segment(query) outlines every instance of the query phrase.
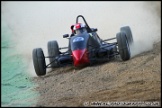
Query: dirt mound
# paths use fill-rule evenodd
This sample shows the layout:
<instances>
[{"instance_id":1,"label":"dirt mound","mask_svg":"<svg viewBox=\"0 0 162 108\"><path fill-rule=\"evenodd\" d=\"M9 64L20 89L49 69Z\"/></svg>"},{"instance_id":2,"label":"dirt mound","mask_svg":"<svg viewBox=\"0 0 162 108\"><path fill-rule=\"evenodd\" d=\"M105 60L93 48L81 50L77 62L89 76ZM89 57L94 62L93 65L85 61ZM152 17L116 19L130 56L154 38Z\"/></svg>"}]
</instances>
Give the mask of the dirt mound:
<instances>
[{"instance_id":1,"label":"dirt mound","mask_svg":"<svg viewBox=\"0 0 162 108\"><path fill-rule=\"evenodd\" d=\"M161 101L161 82L160 75L161 77L161 72L160 68L161 64L160 57L161 59L161 48L160 46L161 42L157 42L159 43L154 44L154 49L150 51L144 52L134 57L129 60L124 62L119 58L113 61L98 65L86 67L81 69L76 69L72 67L68 67L56 69L53 71L46 74L48 75L41 77L37 77L33 80L40 85L34 89L39 91L40 95L37 106L84 106L84 104L88 105L92 102L100 102L98 101L107 102L111 101L116 102L126 101L124 102L136 101L140 102L145 101Z\"/></svg>"}]
</instances>

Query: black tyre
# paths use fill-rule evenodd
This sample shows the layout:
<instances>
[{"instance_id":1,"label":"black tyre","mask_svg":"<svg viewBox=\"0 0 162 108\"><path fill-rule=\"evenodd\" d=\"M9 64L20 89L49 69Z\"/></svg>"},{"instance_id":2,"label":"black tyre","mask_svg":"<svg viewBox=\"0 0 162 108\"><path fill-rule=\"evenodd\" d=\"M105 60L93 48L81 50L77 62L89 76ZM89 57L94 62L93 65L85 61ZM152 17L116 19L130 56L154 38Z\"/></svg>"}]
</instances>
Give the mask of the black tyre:
<instances>
[{"instance_id":1,"label":"black tyre","mask_svg":"<svg viewBox=\"0 0 162 108\"><path fill-rule=\"evenodd\" d=\"M133 38L131 30L129 26L125 26L123 27L122 28L121 26L120 31L125 33L126 34L126 38L127 38L129 44L131 45L133 42Z\"/></svg>"},{"instance_id":2,"label":"black tyre","mask_svg":"<svg viewBox=\"0 0 162 108\"><path fill-rule=\"evenodd\" d=\"M118 45L119 53L120 55L122 60L125 61L130 59L130 50L129 46L126 36L127 35L123 32L119 32L119 34L118 32L116 36Z\"/></svg>"},{"instance_id":3,"label":"black tyre","mask_svg":"<svg viewBox=\"0 0 162 108\"><path fill-rule=\"evenodd\" d=\"M46 64L44 54L42 49L40 48L35 48L37 49L33 49L32 55L33 59L33 62L36 74L38 75L36 76L41 76L46 74Z\"/></svg>"},{"instance_id":4,"label":"black tyre","mask_svg":"<svg viewBox=\"0 0 162 108\"><path fill-rule=\"evenodd\" d=\"M49 41L48 44L48 55L52 57L53 58L49 58L50 63L52 63L51 66L52 68L57 67L58 67L58 65L56 61L55 62L55 57L59 55L59 49L57 41L53 40L55 41Z\"/></svg>"}]
</instances>

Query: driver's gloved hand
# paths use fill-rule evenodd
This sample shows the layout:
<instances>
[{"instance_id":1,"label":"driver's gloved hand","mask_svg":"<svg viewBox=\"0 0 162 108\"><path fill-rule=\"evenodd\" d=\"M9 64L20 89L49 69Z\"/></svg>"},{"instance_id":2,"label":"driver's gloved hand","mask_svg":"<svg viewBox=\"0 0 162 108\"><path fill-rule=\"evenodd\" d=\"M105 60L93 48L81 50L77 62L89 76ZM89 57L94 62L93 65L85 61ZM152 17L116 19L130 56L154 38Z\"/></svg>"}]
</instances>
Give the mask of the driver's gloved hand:
<instances>
[{"instance_id":1,"label":"driver's gloved hand","mask_svg":"<svg viewBox=\"0 0 162 108\"><path fill-rule=\"evenodd\" d=\"M73 32L70 36L70 37L74 36L74 34Z\"/></svg>"}]
</instances>

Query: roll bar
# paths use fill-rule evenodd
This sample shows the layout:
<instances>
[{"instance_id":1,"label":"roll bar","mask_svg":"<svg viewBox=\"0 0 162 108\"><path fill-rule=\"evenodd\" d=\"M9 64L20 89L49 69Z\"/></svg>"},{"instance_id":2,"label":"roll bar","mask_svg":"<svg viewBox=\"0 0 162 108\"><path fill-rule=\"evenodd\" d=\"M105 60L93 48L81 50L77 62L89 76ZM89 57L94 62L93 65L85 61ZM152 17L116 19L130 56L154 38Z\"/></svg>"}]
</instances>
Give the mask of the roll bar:
<instances>
[{"instance_id":1,"label":"roll bar","mask_svg":"<svg viewBox=\"0 0 162 108\"><path fill-rule=\"evenodd\" d=\"M76 19L76 25L78 22L78 20L80 16L83 20L87 28L88 33L89 32L93 32L92 31L89 26L85 19L82 15L78 15Z\"/></svg>"}]
</instances>

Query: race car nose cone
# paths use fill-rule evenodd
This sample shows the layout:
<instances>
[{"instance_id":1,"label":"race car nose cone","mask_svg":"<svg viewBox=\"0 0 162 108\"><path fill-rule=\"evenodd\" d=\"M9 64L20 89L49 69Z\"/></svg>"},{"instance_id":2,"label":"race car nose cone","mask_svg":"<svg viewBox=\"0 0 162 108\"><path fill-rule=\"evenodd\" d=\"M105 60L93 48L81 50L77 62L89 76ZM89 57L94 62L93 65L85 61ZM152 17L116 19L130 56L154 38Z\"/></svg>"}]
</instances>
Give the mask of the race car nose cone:
<instances>
[{"instance_id":1,"label":"race car nose cone","mask_svg":"<svg viewBox=\"0 0 162 108\"><path fill-rule=\"evenodd\" d=\"M77 66L75 67L79 66L90 63L88 56L87 50L85 49L79 50L81 49L72 51L73 59L74 62L74 66Z\"/></svg>"}]
</instances>

